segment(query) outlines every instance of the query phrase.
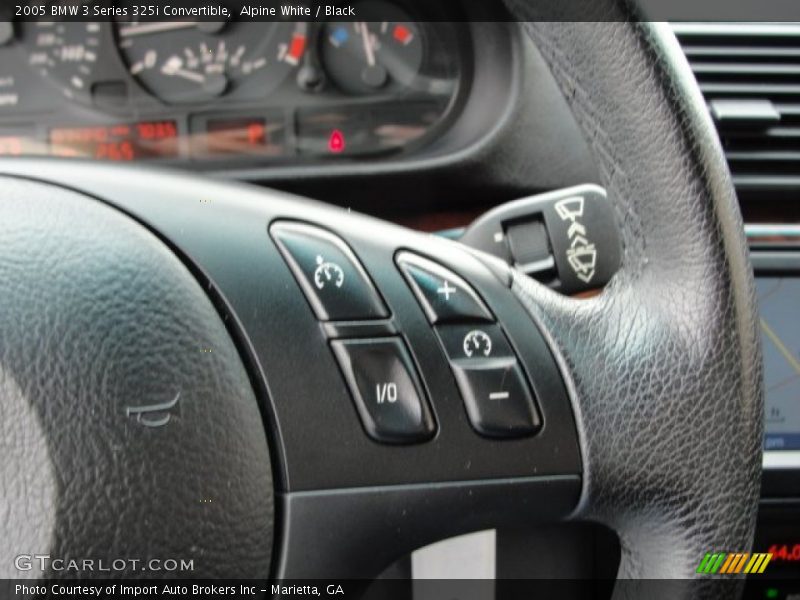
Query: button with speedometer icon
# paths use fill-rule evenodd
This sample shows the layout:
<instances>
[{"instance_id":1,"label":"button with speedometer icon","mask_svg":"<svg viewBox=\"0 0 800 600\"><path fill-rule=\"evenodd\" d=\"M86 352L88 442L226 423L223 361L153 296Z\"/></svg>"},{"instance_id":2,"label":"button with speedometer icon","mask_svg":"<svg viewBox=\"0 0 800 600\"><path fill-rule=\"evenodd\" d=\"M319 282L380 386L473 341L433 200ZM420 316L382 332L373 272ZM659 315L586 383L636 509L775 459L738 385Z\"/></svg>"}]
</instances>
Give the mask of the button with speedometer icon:
<instances>
[{"instance_id":1,"label":"button with speedometer icon","mask_svg":"<svg viewBox=\"0 0 800 600\"><path fill-rule=\"evenodd\" d=\"M118 23L116 29L119 48L131 74L147 91L167 104L202 103L224 96L234 99L259 99L274 90L300 63L306 48L307 23L272 22L144 21Z\"/></svg>"},{"instance_id":2,"label":"button with speedometer icon","mask_svg":"<svg viewBox=\"0 0 800 600\"><path fill-rule=\"evenodd\" d=\"M483 324L478 327L471 325L446 325L436 326L436 331L443 344L448 357L453 361L466 360L477 360L503 358L512 358L516 355L511 348L501 328L494 324Z\"/></svg>"},{"instance_id":3,"label":"button with speedometer icon","mask_svg":"<svg viewBox=\"0 0 800 600\"><path fill-rule=\"evenodd\" d=\"M462 342L463 351L465 356L470 358L477 355L487 357L491 355L492 349L492 342L491 338L486 332L479 330L473 330L466 334Z\"/></svg>"}]
</instances>

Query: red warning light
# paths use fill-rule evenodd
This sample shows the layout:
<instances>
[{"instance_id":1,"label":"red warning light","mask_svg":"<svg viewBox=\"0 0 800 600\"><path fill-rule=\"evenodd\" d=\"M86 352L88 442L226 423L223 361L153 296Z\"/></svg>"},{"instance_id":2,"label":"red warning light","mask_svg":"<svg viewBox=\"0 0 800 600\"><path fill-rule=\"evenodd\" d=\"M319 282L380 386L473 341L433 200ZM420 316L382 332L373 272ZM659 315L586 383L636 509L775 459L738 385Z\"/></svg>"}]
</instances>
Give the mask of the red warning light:
<instances>
[{"instance_id":1,"label":"red warning light","mask_svg":"<svg viewBox=\"0 0 800 600\"><path fill-rule=\"evenodd\" d=\"M264 124L259 122L252 122L247 125L247 143L252 146L259 146L264 145L266 141L265 128Z\"/></svg>"},{"instance_id":2,"label":"red warning light","mask_svg":"<svg viewBox=\"0 0 800 600\"><path fill-rule=\"evenodd\" d=\"M409 44L413 38L413 34L410 29L403 25L396 25L393 32L393 36L397 42L403 45Z\"/></svg>"},{"instance_id":3,"label":"red warning light","mask_svg":"<svg viewBox=\"0 0 800 600\"><path fill-rule=\"evenodd\" d=\"M337 129L334 129L331 134L328 141L328 148L331 153L337 154L343 152L345 148L345 140L343 135L341 131Z\"/></svg>"}]
</instances>

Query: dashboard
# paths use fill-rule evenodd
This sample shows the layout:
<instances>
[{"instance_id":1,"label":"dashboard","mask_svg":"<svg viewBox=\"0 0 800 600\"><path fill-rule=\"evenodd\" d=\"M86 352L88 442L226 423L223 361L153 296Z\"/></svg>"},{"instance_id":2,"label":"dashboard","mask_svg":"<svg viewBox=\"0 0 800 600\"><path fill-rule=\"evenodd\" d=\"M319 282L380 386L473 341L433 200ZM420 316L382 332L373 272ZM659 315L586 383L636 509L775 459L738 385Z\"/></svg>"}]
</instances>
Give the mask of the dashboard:
<instances>
[{"instance_id":1,"label":"dashboard","mask_svg":"<svg viewBox=\"0 0 800 600\"><path fill-rule=\"evenodd\" d=\"M108 20L101 22L59 21L0 22L0 155L46 155L120 161L150 161L183 166L299 164L379 158L413 152L435 139L451 123L470 88L473 65L469 27L462 23L442 21L444 9L417 3L377 0L357 7L365 21L164 21Z\"/></svg>"}]
</instances>

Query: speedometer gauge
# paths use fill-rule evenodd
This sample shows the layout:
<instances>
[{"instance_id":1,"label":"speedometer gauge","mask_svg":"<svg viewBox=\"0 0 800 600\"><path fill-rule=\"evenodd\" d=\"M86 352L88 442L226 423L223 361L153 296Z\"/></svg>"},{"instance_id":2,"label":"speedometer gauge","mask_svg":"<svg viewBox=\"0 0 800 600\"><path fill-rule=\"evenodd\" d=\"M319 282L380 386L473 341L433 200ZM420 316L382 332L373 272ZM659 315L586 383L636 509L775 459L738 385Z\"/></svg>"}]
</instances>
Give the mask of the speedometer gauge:
<instances>
[{"instance_id":1,"label":"speedometer gauge","mask_svg":"<svg viewBox=\"0 0 800 600\"><path fill-rule=\"evenodd\" d=\"M88 98L91 89L93 73L98 60L107 51L103 47L102 24L95 22L35 22L26 24L22 31L22 41L28 53L28 63L45 77L57 83L67 97L82 100Z\"/></svg>"},{"instance_id":2,"label":"speedometer gauge","mask_svg":"<svg viewBox=\"0 0 800 600\"><path fill-rule=\"evenodd\" d=\"M121 51L131 73L147 91L168 104L208 102L223 95L237 99L260 99L277 87L299 63L305 51L307 23L295 23L158 21L160 22L126 22L117 24L117 34Z\"/></svg>"}]
</instances>

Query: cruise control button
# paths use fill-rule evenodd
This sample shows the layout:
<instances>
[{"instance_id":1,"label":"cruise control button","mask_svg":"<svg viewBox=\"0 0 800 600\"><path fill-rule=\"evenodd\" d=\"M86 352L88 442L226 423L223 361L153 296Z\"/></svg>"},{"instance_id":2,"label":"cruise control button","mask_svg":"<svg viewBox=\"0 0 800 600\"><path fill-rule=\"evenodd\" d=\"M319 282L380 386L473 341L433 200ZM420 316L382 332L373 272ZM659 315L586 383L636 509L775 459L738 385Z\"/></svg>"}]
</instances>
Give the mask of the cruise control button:
<instances>
[{"instance_id":1,"label":"cruise control button","mask_svg":"<svg viewBox=\"0 0 800 600\"><path fill-rule=\"evenodd\" d=\"M456 274L429 260L407 252L403 252L397 256L397 262L419 302L422 306L430 323L435 324L446 322L483 321L494 322L492 315L468 283Z\"/></svg>"},{"instance_id":2,"label":"cruise control button","mask_svg":"<svg viewBox=\"0 0 800 600\"><path fill-rule=\"evenodd\" d=\"M312 307L318 319L322 321L386 319L389 313L365 271L354 254L341 239L322 229L299 223L279 222L272 225L270 232Z\"/></svg>"},{"instance_id":3,"label":"cruise control button","mask_svg":"<svg viewBox=\"0 0 800 600\"><path fill-rule=\"evenodd\" d=\"M434 422L418 377L406 348L400 337L362 340L338 340L331 343L353 397L365 430L375 440L388 443L407 443L422 442L431 438L435 430Z\"/></svg>"},{"instance_id":4,"label":"cruise control button","mask_svg":"<svg viewBox=\"0 0 800 600\"><path fill-rule=\"evenodd\" d=\"M487 437L506 438L521 437L533 434L540 427L540 419L526 381L516 360L516 358L477 361L453 361L451 365L464 400L468 416L473 427L479 433Z\"/></svg>"},{"instance_id":5,"label":"cruise control button","mask_svg":"<svg viewBox=\"0 0 800 600\"><path fill-rule=\"evenodd\" d=\"M436 331L450 360L471 359L506 358L511 358L515 356L501 328L495 324L479 325L448 325L436 327Z\"/></svg>"}]
</instances>

